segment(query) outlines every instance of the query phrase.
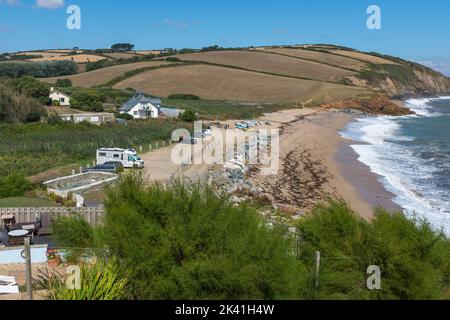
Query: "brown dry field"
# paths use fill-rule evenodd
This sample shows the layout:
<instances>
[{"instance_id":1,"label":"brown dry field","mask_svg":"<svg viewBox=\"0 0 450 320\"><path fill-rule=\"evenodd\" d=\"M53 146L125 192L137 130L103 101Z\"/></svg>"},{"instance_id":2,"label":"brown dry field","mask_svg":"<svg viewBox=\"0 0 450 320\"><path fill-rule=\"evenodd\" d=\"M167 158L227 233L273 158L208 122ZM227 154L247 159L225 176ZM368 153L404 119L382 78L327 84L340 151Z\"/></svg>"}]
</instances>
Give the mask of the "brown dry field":
<instances>
[{"instance_id":1,"label":"brown dry field","mask_svg":"<svg viewBox=\"0 0 450 320\"><path fill-rule=\"evenodd\" d=\"M53 53L45 52L45 55L40 53L39 54L45 56L42 58L37 58L28 60L31 61L35 62L50 61L55 61L72 60L77 63L95 62L101 60L105 60L106 58L101 56L88 54L70 55L65 55L62 53Z\"/></svg>"},{"instance_id":2,"label":"brown dry field","mask_svg":"<svg viewBox=\"0 0 450 320\"><path fill-rule=\"evenodd\" d=\"M104 84L113 79L129 71L141 68L147 67L164 65L169 64L168 62L158 61L149 61L145 62L141 62L114 66L92 71L69 76L61 77L45 78L40 80L44 82L54 83L59 79L70 79L73 83L74 86L85 87L89 87L96 86Z\"/></svg>"},{"instance_id":3,"label":"brown dry field","mask_svg":"<svg viewBox=\"0 0 450 320\"><path fill-rule=\"evenodd\" d=\"M156 55L161 53L161 51L159 50L138 50L140 51L135 51L136 54L144 55L149 54L154 54Z\"/></svg>"},{"instance_id":4,"label":"brown dry field","mask_svg":"<svg viewBox=\"0 0 450 320\"><path fill-rule=\"evenodd\" d=\"M311 99L318 103L362 95L366 95L369 91L362 88L309 80L305 80L275 76L223 67L203 65L190 65L173 68L158 69L142 73L116 84L113 88L122 89L131 87L137 90L142 90L148 93L163 97L173 94L194 94L204 99L261 102L305 102Z\"/></svg>"},{"instance_id":5,"label":"brown dry field","mask_svg":"<svg viewBox=\"0 0 450 320\"><path fill-rule=\"evenodd\" d=\"M72 52L81 53L85 52L83 50L79 50L63 49L50 49L52 50L47 50L44 52L55 53L70 53Z\"/></svg>"},{"instance_id":6,"label":"brown dry field","mask_svg":"<svg viewBox=\"0 0 450 320\"><path fill-rule=\"evenodd\" d=\"M357 60L336 55L319 52L315 52L310 50L295 49L283 48L269 48L258 50L264 52L271 52L280 54L289 55L295 57L314 60L325 63L337 66L338 67L351 68L349 69L362 70L368 66L364 63Z\"/></svg>"},{"instance_id":7,"label":"brown dry field","mask_svg":"<svg viewBox=\"0 0 450 320\"><path fill-rule=\"evenodd\" d=\"M329 52L341 55L366 61L371 63L378 64L398 64L396 62L381 58L367 54L359 52L348 51L344 50L328 50Z\"/></svg>"},{"instance_id":8,"label":"brown dry field","mask_svg":"<svg viewBox=\"0 0 450 320\"><path fill-rule=\"evenodd\" d=\"M322 64L279 55L268 54L249 51L218 51L216 52L211 52L197 53L178 55L181 60L187 60L200 61L244 68L252 70L277 74L311 79L325 81L337 81L348 76L356 75L356 73L338 68Z\"/></svg>"},{"instance_id":9,"label":"brown dry field","mask_svg":"<svg viewBox=\"0 0 450 320\"><path fill-rule=\"evenodd\" d=\"M127 59L131 58L135 56L140 56L139 54L133 53L104 53L103 55L107 56L113 59Z\"/></svg>"},{"instance_id":10,"label":"brown dry field","mask_svg":"<svg viewBox=\"0 0 450 320\"><path fill-rule=\"evenodd\" d=\"M50 59L48 58L53 58L62 56L66 54L65 52L44 51L37 51L35 52L19 52L16 54L29 55L27 56L40 55L44 57L42 58Z\"/></svg>"}]
</instances>

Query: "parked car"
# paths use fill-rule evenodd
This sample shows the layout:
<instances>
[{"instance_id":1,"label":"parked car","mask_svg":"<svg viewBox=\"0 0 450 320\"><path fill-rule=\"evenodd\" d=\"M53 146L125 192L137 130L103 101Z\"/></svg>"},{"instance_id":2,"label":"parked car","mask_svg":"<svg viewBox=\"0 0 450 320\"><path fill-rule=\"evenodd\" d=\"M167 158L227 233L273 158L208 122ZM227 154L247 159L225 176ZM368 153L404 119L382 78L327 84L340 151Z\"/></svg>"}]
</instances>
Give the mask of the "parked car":
<instances>
[{"instance_id":1,"label":"parked car","mask_svg":"<svg viewBox=\"0 0 450 320\"><path fill-rule=\"evenodd\" d=\"M92 172L102 172L115 173L119 173L124 171L124 169L123 165L119 162L108 162L101 165L93 166L95 167L83 169L83 173Z\"/></svg>"}]
</instances>

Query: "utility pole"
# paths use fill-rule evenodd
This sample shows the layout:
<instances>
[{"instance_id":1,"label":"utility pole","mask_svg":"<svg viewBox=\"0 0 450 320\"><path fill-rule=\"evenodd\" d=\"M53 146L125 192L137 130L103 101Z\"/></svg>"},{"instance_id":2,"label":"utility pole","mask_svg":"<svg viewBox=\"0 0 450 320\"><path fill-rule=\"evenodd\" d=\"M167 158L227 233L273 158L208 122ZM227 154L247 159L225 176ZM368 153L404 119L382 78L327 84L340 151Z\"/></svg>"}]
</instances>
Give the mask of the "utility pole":
<instances>
[{"instance_id":1,"label":"utility pole","mask_svg":"<svg viewBox=\"0 0 450 320\"><path fill-rule=\"evenodd\" d=\"M33 300L32 283L32 273L31 258L30 239L29 237L25 237L24 248L25 257L26 269L26 278L27 292L27 296L28 300Z\"/></svg>"},{"instance_id":2,"label":"utility pole","mask_svg":"<svg viewBox=\"0 0 450 320\"><path fill-rule=\"evenodd\" d=\"M315 289L317 290L319 287L319 274L320 270L321 254L318 250L315 254L316 260L315 280Z\"/></svg>"}]
</instances>

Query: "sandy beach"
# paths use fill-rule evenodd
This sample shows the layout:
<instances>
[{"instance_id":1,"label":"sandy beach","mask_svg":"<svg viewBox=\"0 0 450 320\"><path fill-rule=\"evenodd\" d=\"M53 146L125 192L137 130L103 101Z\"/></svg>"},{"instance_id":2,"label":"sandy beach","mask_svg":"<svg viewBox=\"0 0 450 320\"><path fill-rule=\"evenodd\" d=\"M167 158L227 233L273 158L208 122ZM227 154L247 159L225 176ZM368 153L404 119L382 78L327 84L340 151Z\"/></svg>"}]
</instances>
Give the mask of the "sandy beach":
<instances>
[{"instance_id":1,"label":"sandy beach","mask_svg":"<svg viewBox=\"0 0 450 320\"><path fill-rule=\"evenodd\" d=\"M285 110L268 114L257 120L271 122L258 128L280 128L280 169L277 175L265 176L253 171L249 178L256 189L276 206L285 211L296 213L306 213L310 211L320 202L328 198L344 199L358 214L367 219L373 217L374 207L383 207L392 211L401 209L391 201L393 195L385 190L382 184L378 181L380 177L370 172L369 168L358 161L356 153L351 149L350 145L355 142L342 138L339 133L349 122L353 120L354 116L341 110L327 110L310 108ZM199 165L178 166L171 161L172 146L152 151L142 156L146 163L145 175L149 181L169 181L172 177L182 176L192 181L201 180L208 175L209 166L205 164ZM232 126L235 121L227 121L226 124Z\"/></svg>"},{"instance_id":2,"label":"sandy beach","mask_svg":"<svg viewBox=\"0 0 450 320\"><path fill-rule=\"evenodd\" d=\"M369 168L360 163L350 146L351 141L342 138L339 133L354 117L348 113L333 110L325 111L310 109L299 110L293 119L293 111L285 113L269 114L264 117L265 120L278 122L281 132L280 147L281 165L279 175L266 177L256 174L251 179L255 186L261 190L263 194L281 208L294 212L307 213L320 202L328 197L342 199L349 203L353 209L366 219L373 217L373 207L380 206L389 209L400 209L391 202L393 195L387 192L379 181L379 177L370 172Z\"/></svg>"}]
</instances>

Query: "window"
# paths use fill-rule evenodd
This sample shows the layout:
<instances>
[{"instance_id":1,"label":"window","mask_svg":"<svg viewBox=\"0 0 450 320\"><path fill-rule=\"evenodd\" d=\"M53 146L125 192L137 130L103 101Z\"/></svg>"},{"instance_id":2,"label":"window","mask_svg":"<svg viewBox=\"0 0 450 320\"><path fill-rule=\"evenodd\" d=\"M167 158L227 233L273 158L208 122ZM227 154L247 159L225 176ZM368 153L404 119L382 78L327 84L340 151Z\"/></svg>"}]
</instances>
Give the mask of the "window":
<instances>
[{"instance_id":1,"label":"window","mask_svg":"<svg viewBox=\"0 0 450 320\"><path fill-rule=\"evenodd\" d=\"M65 102L65 98L60 98L60 102Z\"/></svg>"},{"instance_id":2,"label":"window","mask_svg":"<svg viewBox=\"0 0 450 320\"><path fill-rule=\"evenodd\" d=\"M116 158L120 158L120 155L118 154L114 154L113 157Z\"/></svg>"},{"instance_id":3,"label":"window","mask_svg":"<svg viewBox=\"0 0 450 320\"><path fill-rule=\"evenodd\" d=\"M134 111L134 115L138 115L138 111Z\"/></svg>"},{"instance_id":4,"label":"window","mask_svg":"<svg viewBox=\"0 0 450 320\"><path fill-rule=\"evenodd\" d=\"M98 154L100 155L98 156L102 157L106 157L106 153L104 152L102 152Z\"/></svg>"}]
</instances>

